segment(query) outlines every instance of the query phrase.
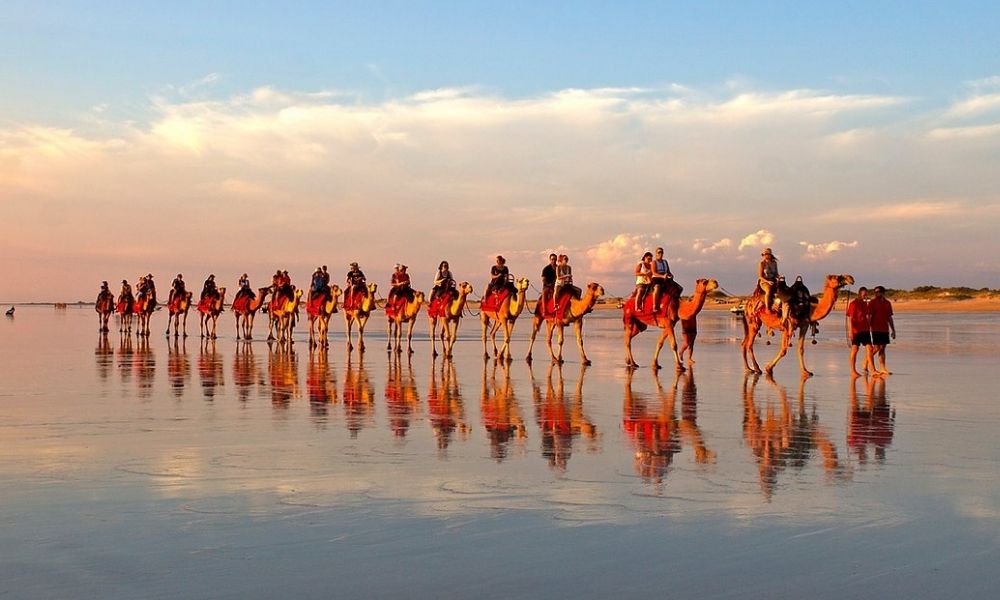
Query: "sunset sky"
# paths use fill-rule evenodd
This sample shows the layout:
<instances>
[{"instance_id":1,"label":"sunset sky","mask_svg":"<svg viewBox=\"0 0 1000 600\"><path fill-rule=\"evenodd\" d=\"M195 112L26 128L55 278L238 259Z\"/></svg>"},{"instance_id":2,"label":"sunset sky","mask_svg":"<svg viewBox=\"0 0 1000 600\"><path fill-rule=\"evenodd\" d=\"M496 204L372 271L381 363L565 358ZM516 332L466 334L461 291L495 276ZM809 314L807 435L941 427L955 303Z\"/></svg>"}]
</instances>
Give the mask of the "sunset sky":
<instances>
[{"instance_id":1,"label":"sunset sky","mask_svg":"<svg viewBox=\"0 0 1000 600\"><path fill-rule=\"evenodd\" d=\"M152 271L163 293L178 271L197 286L211 272L230 287L245 270L260 287L279 266L304 286L313 267L327 263L340 283L349 262L357 260L370 278L387 284L393 262L408 263L417 289L427 289L438 261L448 259L456 276L481 291L496 253L507 255L513 273L536 279L550 249L569 253L578 283L599 280L612 295L630 292L633 266L644 250L663 245L677 279L690 290L696 277L715 277L730 293L750 293L761 248L773 247L785 275L800 275L817 289L825 273L853 273L859 284L1000 286L1000 5L990 2L747 2L501 2L254 3L234 2L14 2L0 3L0 252L0 301L69 301L95 298L101 279L117 283Z\"/></svg>"}]
</instances>

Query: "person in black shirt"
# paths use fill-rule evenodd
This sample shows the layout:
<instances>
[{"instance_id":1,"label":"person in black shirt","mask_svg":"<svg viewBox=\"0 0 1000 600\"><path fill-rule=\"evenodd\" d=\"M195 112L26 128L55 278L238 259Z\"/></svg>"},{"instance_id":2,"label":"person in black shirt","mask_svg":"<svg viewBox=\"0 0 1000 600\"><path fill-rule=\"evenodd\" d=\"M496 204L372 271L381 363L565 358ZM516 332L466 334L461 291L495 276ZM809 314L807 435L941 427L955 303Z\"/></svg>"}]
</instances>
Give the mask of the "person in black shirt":
<instances>
[{"instance_id":1,"label":"person in black shirt","mask_svg":"<svg viewBox=\"0 0 1000 600\"><path fill-rule=\"evenodd\" d=\"M557 279L556 267L557 261L557 255L553 253L549 255L549 264L544 267L541 273L543 287L542 292L542 306L547 307L553 295L555 283Z\"/></svg>"},{"instance_id":2,"label":"person in black shirt","mask_svg":"<svg viewBox=\"0 0 1000 600\"><path fill-rule=\"evenodd\" d=\"M347 294L352 296L356 293L364 293L366 289L366 278L364 274L359 268L358 263L353 262L349 264L351 268L346 277L347 289Z\"/></svg>"},{"instance_id":3,"label":"person in black shirt","mask_svg":"<svg viewBox=\"0 0 1000 600\"><path fill-rule=\"evenodd\" d=\"M491 269L491 279L486 290L485 296L491 293L499 293L504 287L508 285L509 275L509 270L506 266L504 257L499 254L496 258L496 264Z\"/></svg>"}]
</instances>

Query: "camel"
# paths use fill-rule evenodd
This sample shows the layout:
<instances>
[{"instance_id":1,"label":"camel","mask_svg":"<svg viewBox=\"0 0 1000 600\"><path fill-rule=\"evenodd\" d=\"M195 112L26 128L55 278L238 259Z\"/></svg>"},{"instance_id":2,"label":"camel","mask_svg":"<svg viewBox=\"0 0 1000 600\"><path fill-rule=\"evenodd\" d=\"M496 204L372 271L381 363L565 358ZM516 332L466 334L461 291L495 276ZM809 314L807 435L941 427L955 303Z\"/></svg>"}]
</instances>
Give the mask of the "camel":
<instances>
[{"instance_id":1,"label":"camel","mask_svg":"<svg viewBox=\"0 0 1000 600\"><path fill-rule=\"evenodd\" d=\"M407 340L407 354L413 354L412 343L412 335L417 315L425 298L424 292L414 291L413 300L409 301L399 296L393 305L386 305L387 329L387 350L391 351L394 347L397 353L402 353L401 345L402 327L404 323L408 323Z\"/></svg>"},{"instance_id":2,"label":"camel","mask_svg":"<svg viewBox=\"0 0 1000 600\"><path fill-rule=\"evenodd\" d=\"M150 290L146 294L142 300L136 299L133 305L133 309L138 318L138 324L136 330L136 336L149 337L150 333L150 319L157 306L155 291Z\"/></svg>"},{"instance_id":3,"label":"camel","mask_svg":"<svg viewBox=\"0 0 1000 600\"><path fill-rule=\"evenodd\" d=\"M696 280L695 291L690 299L681 301L678 310L678 314L681 324L682 338L683 342L678 352L679 359L683 360L686 351L688 354L687 366L694 365L693 353L695 340L697 336L697 316L704 306L708 294L719 287L717 280L700 278Z\"/></svg>"},{"instance_id":4,"label":"camel","mask_svg":"<svg viewBox=\"0 0 1000 600\"><path fill-rule=\"evenodd\" d=\"M467 282L462 282L457 287L457 293L450 291L445 292L441 298L431 303L428 309L428 315L430 319L430 337L432 344L432 357L438 356L436 345L438 333L438 326L440 322L440 340L445 358L451 358L453 354L453 347L457 338L457 333L468 295L473 292L473 286Z\"/></svg>"},{"instance_id":5,"label":"camel","mask_svg":"<svg viewBox=\"0 0 1000 600\"><path fill-rule=\"evenodd\" d=\"M491 301L492 297L488 299L484 299L480 307L480 315L483 331L482 337L483 341L484 357L488 359L490 355L487 349L487 337L491 338L493 349L493 356L499 360L505 357L507 361L511 361L510 340L513 328L516 320L523 310L526 303L525 293L529 285L529 279L521 278L516 283L516 295L506 294L498 305ZM497 331L502 328L504 333L503 345L498 349L496 342Z\"/></svg>"},{"instance_id":6,"label":"camel","mask_svg":"<svg viewBox=\"0 0 1000 600\"><path fill-rule=\"evenodd\" d=\"M115 299L113 293L106 289L103 289L97 298L95 305L95 309L99 317L99 332L109 332L108 324L111 316L115 311ZM13 315L12 310L9 316Z\"/></svg>"},{"instance_id":7,"label":"camel","mask_svg":"<svg viewBox=\"0 0 1000 600\"><path fill-rule=\"evenodd\" d=\"M559 313L547 313L544 309L538 309L538 302L533 320L526 360L530 362L532 358L532 349L535 338L543 322L546 322L546 341L552 362L563 363L562 350L564 339L564 327L573 324L582 364L587 365L592 364L584 350L582 327L583 327L583 317L591 311L599 298L604 294L604 288L599 284L592 282L587 285L587 290L579 300L570 296L568 306ZM552 333L557 329L557 351L553 350L552 343Z\"/></svg>"},{"instance_id":8,"label":"camel","mask_svg":"<svg viewBox=\"0 0 1000 600\"><path fill-rule=\"evenodd\" d=\"M291 342L292 334L303 292L295 287L291 301L283 295L273 294L269 306L269 330L268 341L277 339L278 343Z\"/></svg>"},{"instance_id":9,"label":"camel","mask_svg":"<svg viewBox=\"0 0 1000 600\"><path fill-rule=\"evenodd\" d=\"M236 297L231 306L231 310L235 316L237 332L237 339L251 340L254 321L256 313L264 304L264 300L270 291L269 287L258 288L258 293L256 298L252 298L248 295L244 295Z\"/></svg>"},{"instance_id":10,"label":"camel","mask_svg":"<svg viewBox=\"0 0 1000 600\"><path fill-rule=\"evenodd\" d=\"M798 356L802 375L807 377L814 375L806 367L804 357L806 331L812 327L814 336L817 330L816 324L830 313L835 305L841 287L854 284L854 277L848 274L832 274L826 276L824 290L817 304L807 304L803 306L791 306L787 312L787 318L783 319L781 314L765 307L764 292L758 287L746 303L743 316L744 334L742 345L742 355L747 372L762 373L753 349L755 339L763 326L783 332L778 354L774 358L765 368L766 374L771 375L776 365L786 354L795 331L799 331Z\"/></svg>"},{"instance_id":11,"label":"camel","mask_svg":"<svg viewBox=\"0 0 1000 600\"><path fill-rule=\"evenodd\" d=\"M329 321L331 317L337 310L337 304L342 290L336 285L332 285L325 301L319 297L311 299L307 304L307 312L309 320L309 344L310 348L318 346L329 347L328 339Z\"/></svg>"},{"instance_id":12,"label":"camel","mask_svg":"<svg viewBox=\"0 0 1000 600\"><path fill-rule=\"evenodd\" d=\"M120 316L120 333L126 333L131 334L134 311L134 299L131 293L123 293L119 295L116 305L116 310Z\"/></svg>"},{"instance_id":13,"label":"camel","mask_svg":"<svg viewBox=\"0 0 1000 600\"><path fill-rule=\"evenodd\" d=\"M371 314L376 308L376 299L377 283L373 282L367 284L366 290L359 300L354 300L350 309L347 305L347 300L345 297L344 310L345 322L346 326L347 348L348 352L352 351L354 346L352 342L352 329L354 324L357 323L358 329L358 347L359 353L363 353L365 350L363 335L365 326Z\"/></svg>"},{"instance_id":14,"label":"camel","mask_svg":"<svg viewBox=\"0 0 1000 600\"><path fill-rule=\"evenodd\" d=\"M218 317L224 309L224 300L226 291L226 287L219 287L217 294L205 296L199 303L197 308L200 314L200 336L211 339L217 339L216 328Z\"/></svg>"},{"instance_id":15,"label":"camel","mask_svg":"<svg viewBox=\"0 0 1000 600\"><path fill-rule=\"evenodd\" d=\"M623 309L623 318L625 337L626 362L628 367L635 368L639 366L634 359L631 347L632 339L652 324L662 329L654 351L651 366L654 370L661 368L658 358L665 341L669 339L670 347L675 359L675 368L682 373L685 369L679 356L674 327L680 318L679 313L681 287L673 280L669 280L667 289L661 297L659 310L654 310L651 294L646 294L641 311L636 310L634 295L625 302ZM707 283L701 292L707 295Z\"/></svg>"},{"instance_id":16,"label":"camel","mask_svg":"<svg viewBox=\"0 0 1000 600\"><path fill-rule=\"evenodd\" d=\"M178 325L181 320L183 324L183 337L187 337L186 328L186 322L191 301L193 295L191 291L183 294L175 294L173 298L167 305L168 311L168 323L165 335L169 338L171 322L173 322L174 336L178 337Z\"/></svg>"}]
</instances>

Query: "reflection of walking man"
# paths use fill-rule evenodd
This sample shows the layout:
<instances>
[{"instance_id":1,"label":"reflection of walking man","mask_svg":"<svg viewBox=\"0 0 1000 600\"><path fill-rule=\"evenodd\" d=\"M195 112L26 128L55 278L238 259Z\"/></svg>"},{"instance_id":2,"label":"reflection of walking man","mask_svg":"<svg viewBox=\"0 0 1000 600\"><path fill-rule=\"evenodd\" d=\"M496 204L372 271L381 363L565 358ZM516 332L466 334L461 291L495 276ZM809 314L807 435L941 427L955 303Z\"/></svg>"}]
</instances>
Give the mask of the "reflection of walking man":
<instances>
[{"instance_id":1,"label":"reflection of walking man","mask_svg":"<svg viewBox=\"0 0 1000 600\"><path fill-rule=\"evenodd\" d=\"M851 374L856 377L861 376L856 367L856 357L861 346L866 346L866 357L864 367L866 373L874 369L872 354L872 334L868 301L868 289L862 286L858 291L858 297L850 303L847 309L848 327L848 336L851 346L850 354Z\"/></svg>"},{"instance_id":2,"label":"reflection of walking man","mask_svg":"<svg viewBox=\"0 0 1000 600\"><path fill-rule=\"evenodd\" d=\"M891 375L886 366L886 359L885 355L886 347L890 342L890 338L895 340L896 334L893 318L893 311L890 301L884 297L885 291L884 286L875 286L874 291L874 298L870 301L869 306L873 348L872 353L877 356L880 364L877 374L886 375Z\"/></svg>"}]
</instances>

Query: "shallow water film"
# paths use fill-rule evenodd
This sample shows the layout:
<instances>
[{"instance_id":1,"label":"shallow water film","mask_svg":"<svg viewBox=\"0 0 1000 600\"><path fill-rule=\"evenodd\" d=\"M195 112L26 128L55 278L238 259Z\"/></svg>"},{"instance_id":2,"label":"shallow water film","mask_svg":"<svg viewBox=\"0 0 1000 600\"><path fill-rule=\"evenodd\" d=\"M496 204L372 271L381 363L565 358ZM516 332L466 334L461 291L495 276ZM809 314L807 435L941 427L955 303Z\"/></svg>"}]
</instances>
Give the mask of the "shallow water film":
<instances>
[{"instance_id":1,"label":"shallow water film","mask_svg":"<svg viewBox=\"0 0 1000 600\"><path fill-rule=\"evenodd\" d=\"M626 370L618 311L594 312L584 327L591 367L582 367L571 330L566 330L565 365L552 366L543 341L535 343L533 364L524 360L530 320L516 324L511 364L485 359L477 320L465 318L453 360L432 359L425 318L418 321L412 358L387 353L383 316L369 323L365 357L347 351L340 315L331 322L330 349L310 351L302 324L290 350L265 343L266 323L257 322L254 342L237 341L230 314L222 314L217 341L201 340L193 317L187 340L163 337L166 316L157 312L149 340L100 333L92 308L20 307L0 324L0 596L13 598L304 597L608 598L614 597L743 598L997 597L1000 556L1000 407L995 389L1000 352L1000 318L991 314L899 314L899 339L888 348L889 378L850 378L842 311L829 316L805 358L816 376L802 381L794 351L780 363L773 377L745 375L740 356L741 323L726 312L702 312L693 368L678 375L666 350L659 373L647 367L657 335L646 331L633 344L641 369ZM777 347L761 339L757 357L770 359Z\"/></svg>"}]
</instances>

